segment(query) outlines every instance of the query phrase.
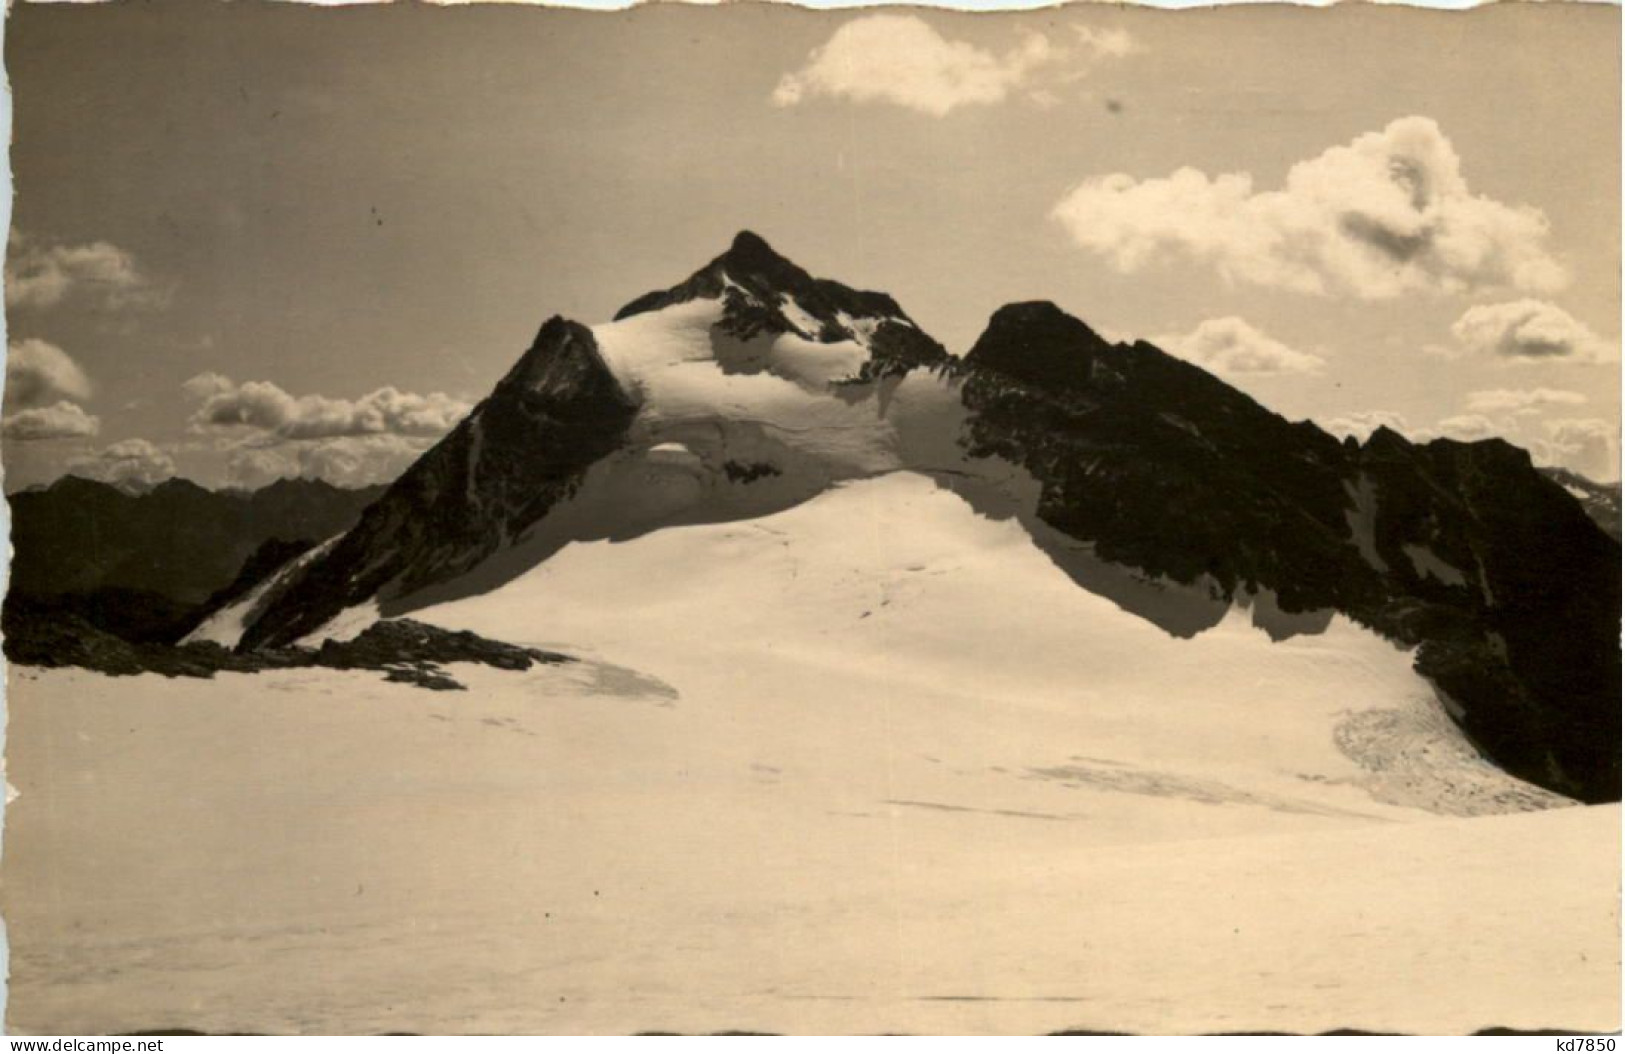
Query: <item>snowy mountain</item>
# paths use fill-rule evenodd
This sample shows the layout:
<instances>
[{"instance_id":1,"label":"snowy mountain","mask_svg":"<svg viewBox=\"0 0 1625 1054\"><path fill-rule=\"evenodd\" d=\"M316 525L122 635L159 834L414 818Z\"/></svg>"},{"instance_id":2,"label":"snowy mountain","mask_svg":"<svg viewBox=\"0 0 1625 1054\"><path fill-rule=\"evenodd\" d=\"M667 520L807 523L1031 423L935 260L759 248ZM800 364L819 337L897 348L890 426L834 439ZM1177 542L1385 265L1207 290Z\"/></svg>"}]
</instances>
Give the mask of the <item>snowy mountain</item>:
<instances>
[{"instance_id":1,"label":"snowy mountain","mask_svg":"<svg viewBox=\"0 0 1625 1054\"><path fill-rule=\"evenodd\" d=\"M84 593L101 589L139 590L179 604L197 604L228 583L258 546L271 539L322 539L347 530L383 488L342 489L318 480L284 479L254 491L209 490L186 479L171 479L136 493L82 477L66 476L45 487L9 495L14 553L10 583L14 594L41 597Z\"/></svg>"},{"instance_id":2,"label":"snowy mountain","mask_svg":"<svg viewBox=\"0 0 1625 1054\"><path fill-rule=\"evenodd\" d=\"M1384 429L1364 444L1334 439L1309 422L1290 423L1201 369L1145 343L1113 344L1048 302L1003 306L964 358L951 357L888 296L813 277L746 232L725 253L672 289L643 295L596 328L554 318L495 391L368 510L355 528L202 628L202 637L248 649L351 636L379 617L433 613L456 601L499 596L571 547L705 524L753 523L862 482L904 472L951 493L980 518L1013 522L1068 580L1176 639L1201 639L1241 609L1272 640L1323 633L1339 617L1408 650L1466 735L1512 774L1583 800L1618 800L1619 544L1599 530L1571 494L1535 470L1524 452L1499 441L1415 445ZM561 628L543 591L513 626L484 625L497 636L555 640ZM868 528L856 514L851 545Z\"/></svg>"},{"instance_id":3,"label":"snowy mountain","mask_svg":"<svg viewBox=\"0 0 1625 1054\"><path fill-rule=\"evenodd\" d=\"M1362 445L1335 440L1309 422L1289 423L1198 368L1144 343L1113 346L1048 304L1002 308L967 358L966 403L975 410L968 430L973 452L1017 460L1043 484L1035 515L1068 538L1089 540L1104 559L1184 582L1201 582L1224 601L1267 590L1285 611L1308 617L1339 611L1397 642L1418 648L1417 667L1443 692L1463 730L1510 771L1568 794L1612 800L1618 797L1619 545L1596 528L1573 498L1534 469L1527 453L1499 440L1414 444L1383 428Z\"/></svg>"},{"instance_id":4,"label":"snowy mountain","mask_svg":"<svg viewBox=\"0 0 1625 1054\"><path fill-rule=\"evenodd\" d=\"M12 1030L58 1034L186 1027L218 1033L930 1032L1613 1029L1619 1025L1619 809L1574 803L1618 798L1618 549L1566 490L1505 443L1414 445L1387 431L1359 445L1283 419L1201 370L1146 343L1114 344L1049 303L1008 304L962 357L947 354L891 298L816 279L747 235L690 278L594 326L553 318L490 395L344 530L313 546L266 543L208 601L209 616L177 647L84 632L77 609L38 623L11 667L6 853Z\"/></svg>"},{"instance_id":5,"label":"snowy mountain","mask_svg":"<svg viewBox=\"0 0 1625 1054\"><path fill-rule=\"evenodd\" d=\"M915 364L920 382L948 356L888 297L813 279L747 232L724 254L672 290L643 296L594 330L555 317L511 372L462 424L414 465L334 549L254 619L243 638L245 646L286 643L317 631L347 609L377 604L390 613L421 604L420 592L477 574L456 588L484 590L505 575L529 568L572 540L626 535L699 518L736 519L788 507L843 481L903 467L894 423L878 410ZM946 386L924 380L946 397Z\"/></svg>"}]
</instances>

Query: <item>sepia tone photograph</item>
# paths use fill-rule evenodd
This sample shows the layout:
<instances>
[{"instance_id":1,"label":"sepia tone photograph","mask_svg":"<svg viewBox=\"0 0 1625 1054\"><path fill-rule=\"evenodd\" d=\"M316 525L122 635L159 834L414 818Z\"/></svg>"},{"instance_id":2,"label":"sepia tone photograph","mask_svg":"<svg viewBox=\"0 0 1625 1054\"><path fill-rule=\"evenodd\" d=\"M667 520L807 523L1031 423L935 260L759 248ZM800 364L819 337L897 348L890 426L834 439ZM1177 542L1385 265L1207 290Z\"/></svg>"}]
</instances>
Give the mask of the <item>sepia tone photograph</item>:
<instances>
[{"instance_id":1,"label":"sepia tone photograph","mask_svg":"<svg viewBox=\"0 0 1625 1054\"><path fill-rule=\"evenodd\" d=\"M6 799L0 889L9 959L5 1031L33 1035L1111 1035L1613 1033L1621 1028L1620 10L1605 4L1498 4L1458 13L1362 4L1164 10L1082 3L1024 12L653 3L615 12L514 6L14 2L4 25L13 199L4 271L6 358L0 441L12 544L4 606Z\"/></svg>"}]
</instances>

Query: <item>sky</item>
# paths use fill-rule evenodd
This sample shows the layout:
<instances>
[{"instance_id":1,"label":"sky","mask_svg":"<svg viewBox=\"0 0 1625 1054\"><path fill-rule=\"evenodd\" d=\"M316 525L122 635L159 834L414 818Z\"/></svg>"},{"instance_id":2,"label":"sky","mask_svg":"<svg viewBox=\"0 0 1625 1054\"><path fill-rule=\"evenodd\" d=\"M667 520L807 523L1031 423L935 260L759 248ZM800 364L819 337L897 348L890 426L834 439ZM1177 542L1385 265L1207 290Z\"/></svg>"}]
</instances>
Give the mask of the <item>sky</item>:
<instances>
[{"instance_id":1,"label":"sky","mask_svg":"<svg viewBox=\"0 0 1625 1054\"><path fill-rule=\"evenodd\" d=\"M1416 438L1505 436L1550 463L1609 480L1619 476L1620 218L1619 10L1610 6L1499 5L1459 14L1387 7L1249 8L1173 12L1086 5L1026 13L971 14L911 9L820 11L742 4L598 12L513 8L183 3L13 6L6 29L16 195L6 261L8 348L2 440L7 491L72 473L126 483L184 475L210 486L255 486L296 474L356 485L391 478L485 394L554 313L593 324L645 291L677 284L748 227L816 275L891 293L926 331L963 353L1002 303L1050 299L1114 339L1144 338L1207 367L1286 416L1361 436L1382 422Z\"/></svg>"}]
</instances>

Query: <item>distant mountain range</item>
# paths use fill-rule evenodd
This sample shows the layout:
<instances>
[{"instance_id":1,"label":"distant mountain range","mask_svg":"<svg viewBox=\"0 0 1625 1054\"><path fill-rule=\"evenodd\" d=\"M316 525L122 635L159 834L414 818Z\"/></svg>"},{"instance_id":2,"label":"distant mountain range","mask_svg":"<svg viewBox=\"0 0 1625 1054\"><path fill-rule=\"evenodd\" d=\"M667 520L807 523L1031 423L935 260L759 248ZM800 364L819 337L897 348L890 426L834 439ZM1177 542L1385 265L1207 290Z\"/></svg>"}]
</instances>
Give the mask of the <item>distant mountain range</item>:
<instances>
[{"instance_id":1,"label":"distant mountain range","mask_svg":"<svg viewBox=\"0 0 1625 1054\"><path fill-rule=\"evenodd\" d=\"M1534 466L1526 452L1503 441L1413 443L1384 428L1362 443L1282 418L1212 375L1145 342L1114 343L1046 301L1004 305L963 358L948 353L887 296L812 277L748 232L684 282L633 300L611 322L593 327L554 317L485 400L382 494L260 492L236 505L200 489L168 484L139 499L66 481L47 513L16 497L21 588L70 583L161 590L196 603L231 580L256 547L270 538L338 538L318 548L262 561L189 637L253 652L344 638L364 626L456 599L495 593L574 543L625 540L670 526L756 520L848 483L900 471L927 476L991 520L1015 520L1071 581L1179 638L1197 637L1242 604L1274 638L1320 632L1338 613L1407 648L1466 736L1513 775L1586 801L1619 799L1620 705L1618 491ZM130 503L156 500L143 521Z\"/></svg>"},{"instance_id":2,"label":"distant mountain range","mask_svg":"<svg viewBox=\"0 0 1625 1054\"><path fill-rule=\"evenodd\" d=\"M385 488L344 489L316 480L282 480L255 491L213 491L186 480L172 479L135 494L102 482L67 475L48 486L10 495L13 550L8 604L73 611L127 639L162 639L190 618L195 609L232 582L259 548L274 540L313 543L344 532Z\"/></svg>"}]
</instances>

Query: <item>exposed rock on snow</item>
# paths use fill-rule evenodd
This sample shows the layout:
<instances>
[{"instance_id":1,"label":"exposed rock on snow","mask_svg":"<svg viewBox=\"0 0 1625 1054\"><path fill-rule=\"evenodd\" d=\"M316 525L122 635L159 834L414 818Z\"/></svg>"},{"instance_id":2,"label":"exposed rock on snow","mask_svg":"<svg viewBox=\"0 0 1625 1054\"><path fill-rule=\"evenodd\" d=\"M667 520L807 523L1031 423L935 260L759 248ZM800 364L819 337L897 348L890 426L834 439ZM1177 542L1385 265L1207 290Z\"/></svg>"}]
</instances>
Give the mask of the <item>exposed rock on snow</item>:
<instances>
[{"instance_id":1,"label":"exposed rock on snow","mask_svg":"<svg viewBox=\"0 0 1625 1054\"><path fill-rule=\"evenodd\" d=\"M261 648L246 652L229 650L219 642L202 638L177 645L127 642L72 616L48 620L13 620L6 625L8 659L20 665L43 668L80 667L120 678L150 673L166 677L211 678L218 673L254 673L271 670L319 667L346 670L373 670L385 673L387 679L439 690L464 688L441 668L447 663L477 663L507 670L526 670L535 662L558 663L573 661L567 656L534 648L518 647L463 632L454 632L406 619L370 620L346 640L326 639L307 646Z\"/></svg>"},{"instance_id":2,"label":"exposed rock on snow","mask_svg":"<svg viewBox=\"0 0 1625 1054\"><path fill-rule=\"evenodd\" d=\"M1498 762L1527 779L1586 800L1619 799L1619 546L1591 523L1575 501L1534 469L1527 454L1497 439L1465 444L1443 439L1418 447L1388 429L1378 429L1366 444L1340 443L1308 422L1289 423L1200 369L1144 343L1113 345L1048 303L1000 308L957 372L963 380L971 454L1021 464L1042 488L1029 513L1068 538L1088 540L1099 558L1186 584L1211 579L1226 602L1267 588L1283 613L1340 611L1406 645L1419 645L1418 668L1461 704L1463 728ZM1421 565L1410 558L1415 549L1429 554Z\"/></svg>"}]
</instances>

